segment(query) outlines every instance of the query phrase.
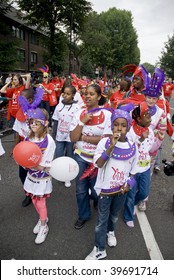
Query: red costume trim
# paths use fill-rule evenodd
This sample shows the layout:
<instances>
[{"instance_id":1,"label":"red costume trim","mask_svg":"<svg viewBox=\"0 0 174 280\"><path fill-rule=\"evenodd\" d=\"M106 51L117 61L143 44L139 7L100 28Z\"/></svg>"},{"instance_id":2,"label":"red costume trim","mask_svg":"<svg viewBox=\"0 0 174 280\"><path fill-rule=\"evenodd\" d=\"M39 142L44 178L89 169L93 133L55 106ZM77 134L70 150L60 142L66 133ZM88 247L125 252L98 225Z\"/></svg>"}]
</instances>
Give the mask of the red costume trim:
<instances>
[{"instance_id":1,"label":"red costume trim","mask_svg":"<svg viewBox=\"0 0 174 280\"><path fill-rule=\"evenodd\" d=\"M85 124L85 125L94 126L92 125L97 125L103 123L105 119L105 115L104 114L102 110L98 116L95 116L93 115L91 120L87 121ZM86 110L82 111L82 112L80 116L80 120L81 122L83 118L87 113L87 111Z\"/></svg>"}]
</instances>

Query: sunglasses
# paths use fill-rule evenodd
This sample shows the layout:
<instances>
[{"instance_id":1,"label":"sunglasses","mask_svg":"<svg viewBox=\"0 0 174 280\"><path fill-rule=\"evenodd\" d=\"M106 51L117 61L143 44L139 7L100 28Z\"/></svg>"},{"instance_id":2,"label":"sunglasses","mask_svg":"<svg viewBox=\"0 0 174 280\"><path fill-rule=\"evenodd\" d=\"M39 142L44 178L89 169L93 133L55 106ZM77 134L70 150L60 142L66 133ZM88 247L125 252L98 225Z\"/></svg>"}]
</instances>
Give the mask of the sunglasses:
<instances>
[{"instance_id":1,"label":"sunglasses","mask_svg":"<svg viewBox=\"0 0 174 280\"><path fill-rule=\"evenodd\" d=\"M44 125L44 121L39 121L32 119L28 120L27 121L28 125L33 125L33 124L37 126Z\"/></svg>"},{"instance_id":2,"label":"sunglasses","mask_svg":"<svg viewBox=\"0 0 174 280\"><path fill-rule=\"evenodd\" d=\"M49 78L47 77L43 77L43 79Z\"/></svg>"}]
</instances>

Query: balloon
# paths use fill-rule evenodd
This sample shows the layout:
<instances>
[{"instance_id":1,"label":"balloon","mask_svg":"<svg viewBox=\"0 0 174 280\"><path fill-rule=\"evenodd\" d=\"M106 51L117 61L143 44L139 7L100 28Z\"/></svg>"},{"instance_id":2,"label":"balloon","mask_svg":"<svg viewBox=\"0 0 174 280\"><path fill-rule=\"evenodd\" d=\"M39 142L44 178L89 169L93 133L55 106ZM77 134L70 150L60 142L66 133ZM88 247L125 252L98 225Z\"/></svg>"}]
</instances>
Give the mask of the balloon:
<instances>
[{"instance_id":1,"label":"balloon","mask_svg":"<svg viewBox=\"0 0 174 280\"><path fill-rule=\"evenodd\" d=\"M23 141L19 143L18 143L13 150L13 157L17 164L26 168L31 168L38 165L40 162L42 157L42 153L40 148L34 143L27 141Z\"/></svg>"},{"instance_id":2,"label":"balloon","mask_svg":"<svg viewBox=\"0 0 174 280\"><path fill-rule=\"evenodd\" d=\"M75 160L71 158L66 156L62 156L62 157L57 158L52 161L52 164L49 172L52 177L59 181L65 182L68 181L75 179L79 172L79 166Z\"/></svg>"}]
</instances>

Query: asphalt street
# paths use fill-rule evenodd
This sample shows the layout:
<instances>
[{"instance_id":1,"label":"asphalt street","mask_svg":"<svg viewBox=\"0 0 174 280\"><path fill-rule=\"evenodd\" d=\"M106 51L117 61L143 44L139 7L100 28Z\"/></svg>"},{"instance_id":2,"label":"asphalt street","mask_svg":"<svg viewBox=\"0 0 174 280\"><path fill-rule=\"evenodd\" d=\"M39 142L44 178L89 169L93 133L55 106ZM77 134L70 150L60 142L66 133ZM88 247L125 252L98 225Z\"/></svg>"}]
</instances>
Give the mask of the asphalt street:
<instances>
[{"instance_id":1,"label":"asphalt street","mask_svg":"<svg viewBox=\"0 0 174 280\"><path fill-rule=\"evenodd\" d=\"M0 159L0 175L1 173L0 187L0 258L4 260L16 259L21 260L83 260L92 249L94 245L94 230L97 212L91 202L92 213L92 217L81 230L74 229L74 224L77 218L77 213L75 191L75 183L73 182L71 188L66 188L63 183L53 180L54 189L52 195L48 200L49 228L49 233L45 242L41 245L34 244L35 235L31 232L37 221L38 217L32 205L25 208L21 206L24 194L20 180L18 176L18 166L10 156L10 152L13 147L13 134L2 138L3 147L6 151L5 155ZM164 260L174 260L174 206L173 202L174 186L174 177L169 177L164 174L162 170L163 166L161 163L161 170L157 175L155 173L152 178L151 190L146 213L147 218L162 256ZM128 228L123 221L121 214L117 226L116 234L118 243L115 248L107 248L107 260L148 260L151 258L149 252L152 248L147 248L146 243L137 218L133 229ZM167 135L163 143L162 154L162 158L171 159L171 151L172 141ZM172 101L171 106L173 107Z\"/></svg>"}]
</instances>

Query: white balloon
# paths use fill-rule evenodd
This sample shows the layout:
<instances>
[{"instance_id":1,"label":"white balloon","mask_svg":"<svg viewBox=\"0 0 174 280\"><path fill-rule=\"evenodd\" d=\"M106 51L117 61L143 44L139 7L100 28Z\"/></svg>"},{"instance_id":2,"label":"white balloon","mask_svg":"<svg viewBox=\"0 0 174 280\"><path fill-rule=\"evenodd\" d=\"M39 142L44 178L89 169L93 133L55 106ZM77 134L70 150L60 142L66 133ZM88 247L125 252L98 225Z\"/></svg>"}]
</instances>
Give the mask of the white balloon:
<instances>
[{"instance_id":1,"label":"white balloon","mask_svg":"<svg viewBox=\"0 0 174 280\"><path fill-rule=\"evenodd\" d=\"M79 166L75 160L69 157L65 156L54 159L52 162L52 164L49 172L52 177L59 181L65 182L68 181L75 179L79 172Z\"/></svg>"}]
</instances>

